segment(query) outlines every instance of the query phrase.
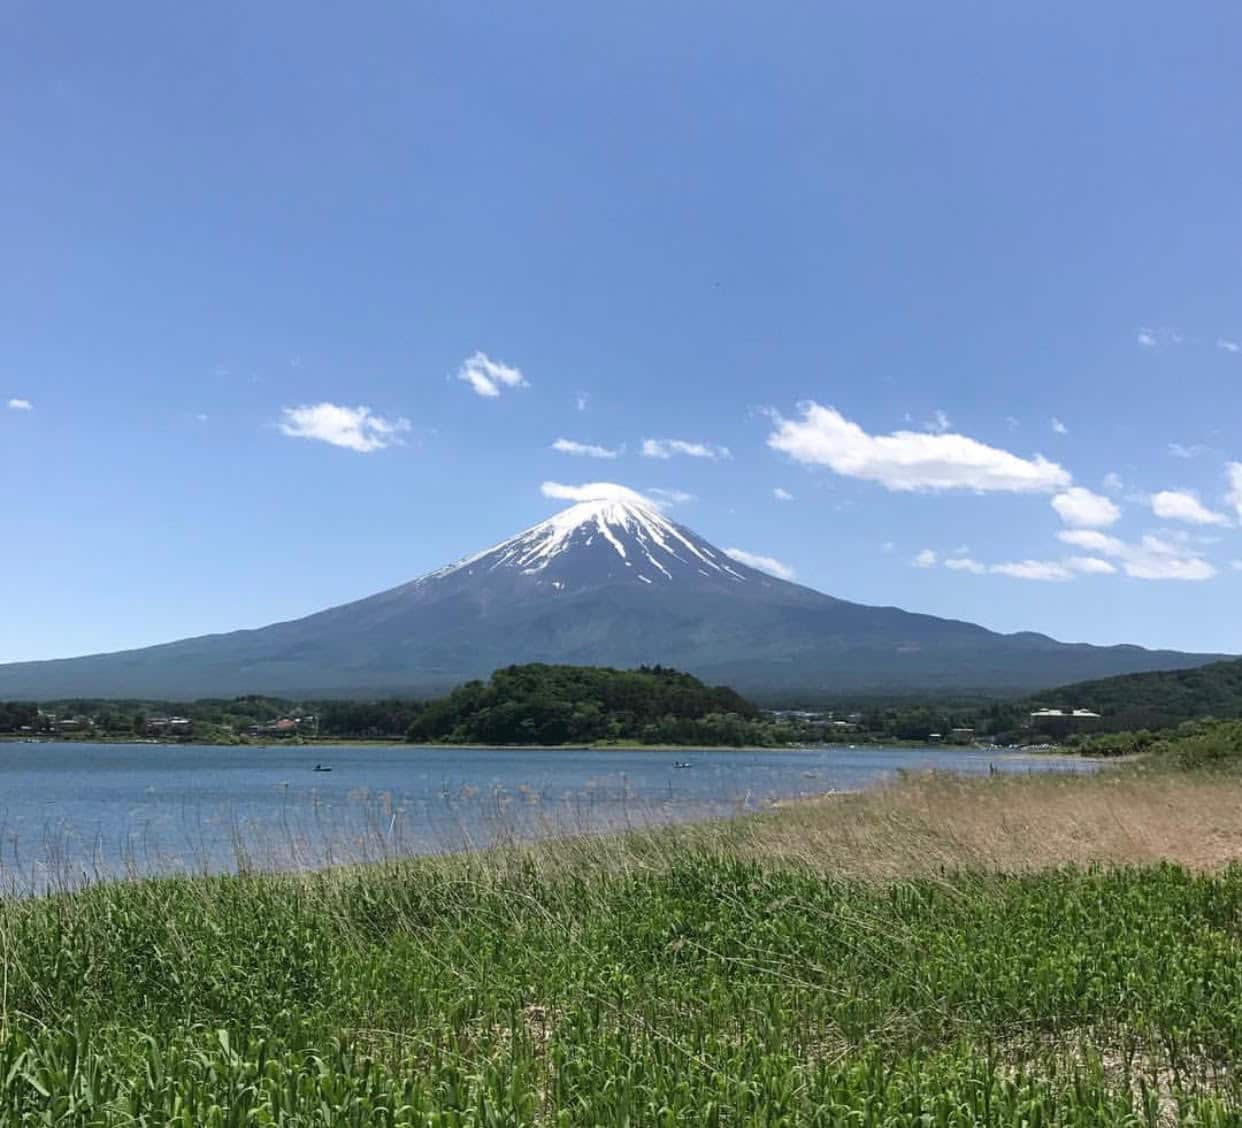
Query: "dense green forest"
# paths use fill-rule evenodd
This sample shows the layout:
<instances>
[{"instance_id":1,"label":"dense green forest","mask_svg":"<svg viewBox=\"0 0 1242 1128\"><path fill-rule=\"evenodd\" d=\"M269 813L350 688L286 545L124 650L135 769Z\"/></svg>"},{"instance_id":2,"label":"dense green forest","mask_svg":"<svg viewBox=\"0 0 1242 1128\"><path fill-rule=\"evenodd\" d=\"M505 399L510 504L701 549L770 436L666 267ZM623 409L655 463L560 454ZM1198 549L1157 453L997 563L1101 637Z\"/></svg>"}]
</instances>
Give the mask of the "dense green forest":
<instances>
[{"instance_id":1,"label":"dense green forest","mask_svg":"<svg viewBox=\"0 0 1242 1128\"><path fill-rule=\"evenodd\" d=\"M658 666L626 671L604 668L533 664L505 668L494 673L488 682L472 681L424 707L409 728L409 740L499 744L563 744L611 740L649 743L731 745L778 743L777 726L760 719L757 708L730 688L706 686L694 676Z\"/></svg>"},{"instance_id":2,"label":"dense green forest","mask_svg":"<svg viewBox=\"0 0 1242 1128\"><path fill-rule=\"evenodd\" d=\"M951 711L958 723L973 725L978 732L992 735L1002 742L1045 735L1060 738L1076 733L1083 737L1165 730L1199 717L1242 718L1242 660L1228 660L1194 668L1125 675L1064 685L1009 701L984 703ZM1044 708L1068 710L1083 709L1101 714L1099 719L1076 726L1071 732L1056 727L1041 735L1038 721L1032 726L1031 713ZM904 720L929 708L917 706L896 710ZM949 712L932 706L930 712Z\"/></svg>"},{"instance_id":3,"label":"dense green forest","mask_svg":"<svg viewBox=\"0 0 1242 1128\"><path fill-rule=\"evenodd\" d=\"M1242 660L1230 660L1190 669L1127 675L1079 683L1038 695L1039 702L1065 701L1100 712L1107 728L1117 730L1164 728L1198 717L1242 717Z\"/></svg>"},{"instance_id":4,"label":"dense green forest","mask_svg":"<svg viewBox=\"0 0 1242 1128\"><path fill-rule=\"evenodd\" d=\"M875 737L910 740L925 740L930 732L946 732L957 726L970 726L981 737L1007 743L1103 734L1122 734L1124 745L1136 732L1165 730L1199 717L1242 718L1242 660L1228 660L1194 668L1134 674L1068 684L1011 700L930 699L907 698L871 699L856 697L829 702L839 716L847 708L860 718L860 730ZM1076 724L1071 730L1054 724L1045 731L1030 715L1039 709L1086 709L1100 714L1100 719Z\"/></svg>"}]
</instances>

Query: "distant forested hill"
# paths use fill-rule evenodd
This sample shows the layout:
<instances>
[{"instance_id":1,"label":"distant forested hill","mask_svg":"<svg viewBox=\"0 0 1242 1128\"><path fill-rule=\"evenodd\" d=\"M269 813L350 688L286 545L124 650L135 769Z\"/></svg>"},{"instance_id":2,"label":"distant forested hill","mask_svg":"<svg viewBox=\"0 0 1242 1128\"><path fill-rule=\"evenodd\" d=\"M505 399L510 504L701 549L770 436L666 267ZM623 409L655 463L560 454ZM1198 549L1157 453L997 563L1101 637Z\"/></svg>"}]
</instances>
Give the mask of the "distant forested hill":
<instances>
[{"instance_id":1,"label":"distant forested hill","mask_svg":"<svg viewBox=\"0 0 1242 1128\"><path fill-rule=\"evenodd\" d=\"M657 665L633 670L561 665L527 664L497 670L487 682L471 681L445 697L426 704L409 728L409 740L494 744L555 744L618 740L690 745L763 743L771 739L771 728L759 721L757 708L730 688L707 686L693 676Z\"/></svg>"},{"instance_id":2,"label":"distant forested hill","mask_svg":"<svg viewBox=\"0 0 1242 1128\"><path fill-rule=\"evenodd\" d=\"M1242 718L1242 660L1229 660L1189 669L1133 674L1076 683L1041 693L1025 700L1020 708L1041 706L1091 709L1102 714L1103 727L1112 730L1161 729L1198 717Z\"/></svg>"}]
</instances>

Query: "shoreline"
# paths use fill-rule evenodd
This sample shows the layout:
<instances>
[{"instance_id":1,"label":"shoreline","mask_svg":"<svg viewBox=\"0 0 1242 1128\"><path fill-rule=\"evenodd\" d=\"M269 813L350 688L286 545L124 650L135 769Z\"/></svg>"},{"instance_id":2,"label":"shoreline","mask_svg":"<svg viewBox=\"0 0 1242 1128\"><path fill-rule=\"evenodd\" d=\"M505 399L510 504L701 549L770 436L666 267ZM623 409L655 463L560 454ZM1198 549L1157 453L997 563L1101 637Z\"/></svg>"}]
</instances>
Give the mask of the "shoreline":
<instances>
[{"instance_id":1,"label":"shoreline","mask_svg":"<svg viewBox=\"0 0 1242 1128\"><path fill-rule=\"evenodd\" d=\"M1120 757L1088 757L1065 746L989 746L930 743L909 740L806 743L779 745L710 745L650 744L626 741L557 744L411 743L399 737L324 737L307 740L242 740L230 742L86 735L53 735L33 737L0 733L0 745L13 744L59 745L66 744L118 745L212 749L251 748L300 748L405 747L412 751L427 750L572 752L642 751L671 752L802 752L891 750L928 751L947 750L1002 756L1047 757L1116 760Z\"/></svg>"}]
</instances>

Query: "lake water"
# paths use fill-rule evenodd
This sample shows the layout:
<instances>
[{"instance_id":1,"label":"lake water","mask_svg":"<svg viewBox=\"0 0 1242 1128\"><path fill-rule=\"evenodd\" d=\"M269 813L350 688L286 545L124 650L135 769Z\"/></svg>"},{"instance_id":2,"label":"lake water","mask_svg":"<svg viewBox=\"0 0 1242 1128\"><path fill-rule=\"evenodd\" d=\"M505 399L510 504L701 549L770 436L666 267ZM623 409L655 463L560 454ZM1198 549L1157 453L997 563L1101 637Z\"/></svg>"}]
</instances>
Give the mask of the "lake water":
<instances>
[{"instance_id":1,"label":"lake water","mask_svg":"<svg viewBox=\"0 0 1242 1128\"><path fill-rule=\"evenodd\" d=\"M939 747L923 749L873 747L759 751L455 749L401 745L230 747L67 743L0 743L0 890L27 889L88 878L238 868L308 868L346 861L474 848L501 840L696 819L760 809L778 799L875 785L903 769L974 773L1091 770L1092 764L1074 759ZM317 761L332 771L315 772Z\"/></svg>"}]
</instances>

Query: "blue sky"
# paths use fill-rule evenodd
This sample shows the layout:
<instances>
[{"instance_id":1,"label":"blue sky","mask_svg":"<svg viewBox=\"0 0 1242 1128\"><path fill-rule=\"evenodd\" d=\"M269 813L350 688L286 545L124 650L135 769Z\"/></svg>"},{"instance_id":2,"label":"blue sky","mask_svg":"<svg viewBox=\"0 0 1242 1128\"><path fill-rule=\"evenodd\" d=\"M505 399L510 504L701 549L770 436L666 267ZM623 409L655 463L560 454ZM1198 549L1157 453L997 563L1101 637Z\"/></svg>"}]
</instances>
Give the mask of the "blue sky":
<instances>
[{"instance_id":1,"label":"blue sky","mask_svg":"<svg viewBox=\"0 0 1242 1128\"><path fill-rule=\"evenodd\" d=\"M563 506L540 486L605 481L663 494L672 514L717 544L772 558L808 584L840 596L1076 639L1242 652L1242 466L1242 290L1241 9L1220 2L1179 9L1148 3L898 6L371 4L360 10L278 4L11 5L0 77L5 174L0 181L0 497L4 510L2 659L53 658L286 619L393 585L509 535Z\"/></svg>"}]
</instances>

